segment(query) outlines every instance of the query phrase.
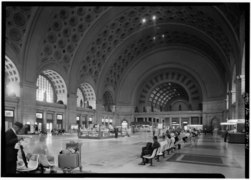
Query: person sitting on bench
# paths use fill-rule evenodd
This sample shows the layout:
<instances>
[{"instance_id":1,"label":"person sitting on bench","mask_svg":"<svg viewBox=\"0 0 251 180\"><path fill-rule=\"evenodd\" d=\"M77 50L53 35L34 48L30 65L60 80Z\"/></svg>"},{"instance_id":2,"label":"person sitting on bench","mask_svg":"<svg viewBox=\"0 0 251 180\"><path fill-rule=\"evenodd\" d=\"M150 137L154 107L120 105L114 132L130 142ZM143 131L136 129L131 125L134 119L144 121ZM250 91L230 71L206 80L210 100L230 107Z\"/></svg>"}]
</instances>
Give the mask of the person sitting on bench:
<instances>
[{"instance_id":1,"label":"person sitting on bench","mask_svg":"<svg viewBox=\"0 0 251 180\"><path fill-rule=\"evenodd\" d=\"M145 147L142 147L142 151L141 154L142 162L138 165L146 165L144 164L149 162L145 161L147 160L142 157L146 155L151 155L154 149L155 149L160 147L160 145L158 141L157 136L154 136L153 139L153 144L150 142L149 141Z\"/></svg>"}]
</instances>

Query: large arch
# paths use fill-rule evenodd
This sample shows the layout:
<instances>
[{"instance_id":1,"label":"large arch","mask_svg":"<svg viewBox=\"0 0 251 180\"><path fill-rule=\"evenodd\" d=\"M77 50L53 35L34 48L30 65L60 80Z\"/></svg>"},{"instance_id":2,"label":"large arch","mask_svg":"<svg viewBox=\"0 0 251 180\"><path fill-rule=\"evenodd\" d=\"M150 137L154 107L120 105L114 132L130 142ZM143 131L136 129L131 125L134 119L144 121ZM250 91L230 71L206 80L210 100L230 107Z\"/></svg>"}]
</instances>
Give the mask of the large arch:
<instances>
[{"instance_id":1,"label":"large arch","mask_svg":"<svg viewBox=\"0 0 251 180\"><path fill-rule=\"evenodd\" d=\"M188 73L184 70L179 69L175 68L162 68L152 74L148 75L150 76L145 77L144 82L139 89L136 96L137 99L139 104L147 104L149 105L148 101L150 100L149 97L153 95L152 93L156 88L159 89L158 92L163 95L160 95L165 102L170 101L175 98L177 100L176 101L180 99L186 99L187 103L190 103L189 108L192 109L198 109L199 105L202 101L202 91L200 86L196 80ZM166 92L169 91L169 93Z\"/></svg>"},{"instance_id":2,"label":"large arch","mask_svg":"<svg viewBox=\"0 0 251 180\"><path fill-rule=\"evenodd\" d=\"M157 53L146 54L141 60L131 66L131 70L126 72L124 77L122 78L120 86L118 90L117 101L118 103L134 105L135 104L133 101L137 96L137 91L142 85L142 83L146 77L155 72L163 68L179 68L187 72L192 75L198 83L202 90L203 101L220 99L224 98L225 88L225 83L223 79L209 62L206 57L196 52L192 51L188 49L179 49L173 48L171 49L163 49ZM187 57L185 62L184 57Z\"/></svg>"}]
</instances>

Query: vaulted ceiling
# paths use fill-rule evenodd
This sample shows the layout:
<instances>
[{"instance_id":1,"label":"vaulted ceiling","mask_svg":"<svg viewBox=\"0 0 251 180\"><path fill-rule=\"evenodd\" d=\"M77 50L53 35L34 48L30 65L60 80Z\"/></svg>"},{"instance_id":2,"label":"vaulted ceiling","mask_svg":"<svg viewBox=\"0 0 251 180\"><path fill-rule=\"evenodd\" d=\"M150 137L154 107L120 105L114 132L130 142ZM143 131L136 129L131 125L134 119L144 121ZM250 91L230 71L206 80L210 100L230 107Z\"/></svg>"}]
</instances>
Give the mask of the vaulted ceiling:
<instances>
[{"instance_id":1,"label":"vaulted ceiling","mask_svg":"<svg viewBox=\"0 0 251 180\"><path fill-rule=\"evenodd\" d=\"M44 6L34 3L30 7L29 3L17 6L10 3L3 7L6 19L5 22L6 54L16 58L20 64L26 64L29 60L36 70L47 64L53 64L61 68L66 75L68 87L74 79L80 84L85 82L81 81L88 76L96 83L102 82L103 87L107 86L111 86L116 90L129 68L146 54L155 50L176 46L177 47L186 47L195 51L207 57L216 70L223 78L229 75L231 67L235 60L240 59L240 19L243 7L239 4L222 3L216 4L182 4L175 5L167 3L158 4L138 4L134 5L130 4L110 4L102 3L98 4L78 3L60 4L60 6ZM27 48L32 49L32 52L28 51Z\"/></svg>"}]
</instances>

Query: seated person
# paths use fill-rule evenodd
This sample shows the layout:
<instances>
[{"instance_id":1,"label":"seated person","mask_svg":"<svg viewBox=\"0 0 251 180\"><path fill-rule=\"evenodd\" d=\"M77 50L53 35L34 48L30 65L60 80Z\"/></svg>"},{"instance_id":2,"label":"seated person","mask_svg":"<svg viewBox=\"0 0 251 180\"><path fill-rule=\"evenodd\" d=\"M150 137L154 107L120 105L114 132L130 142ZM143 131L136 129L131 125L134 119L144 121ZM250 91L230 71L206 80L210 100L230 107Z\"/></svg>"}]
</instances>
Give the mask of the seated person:
<instances>
[{"instance_id":1,"label":"seated person","mask_svg":"<svg viewBox=\"0 0 251 180\"><path fill-rule=\"evenodd\" d=\"M150 142L148 142L145 147L142 147L142 149L141 156L140 156L142 159L142 163L140 163L140 165L144 165L146 163L143 157L143 156L148 155L150 155L152 152L152 143Z\"/></svg>"},{"instance_id":2,"label":"seated person","mask_svg":"<svg viewBox=\"0 0 251 180\"><path fill-rule=\"evenodd\" d=\"M49 162L54 162L54 157L50 155L49 150L48 152L48 148L45 141L47 136L40 135L38 143L35 146L33 150L33 154L39 154L39 163L43 166L47 167L49 166Z\"/></svg>"},{"instance_id":3,"label":"seated person","mask_svg":"<svg viewBox=\"0 0 251 180\"><path fill-rule=\"evenodd\" d=\"M167 144L169 148L171 144L171 135L169 134L167 134Z\"/></svg>"},{"instance_id":4,"label":"seated person","mask_svg":"<svg viewBox=\"0 0 251 180\"><path fill-rule=\"evenodd\" d=\"M149 142L147 143L146 147L143 147L142 150L141 154L142 162L138 165L145 165L145 163L147 163L146 159L143 158L143 156L147 155L151 155L154 149L159 148L160 146L159 142L158 141L157 136L154 136L153 139L153 144Z\"/></svg>"}]
</instances>

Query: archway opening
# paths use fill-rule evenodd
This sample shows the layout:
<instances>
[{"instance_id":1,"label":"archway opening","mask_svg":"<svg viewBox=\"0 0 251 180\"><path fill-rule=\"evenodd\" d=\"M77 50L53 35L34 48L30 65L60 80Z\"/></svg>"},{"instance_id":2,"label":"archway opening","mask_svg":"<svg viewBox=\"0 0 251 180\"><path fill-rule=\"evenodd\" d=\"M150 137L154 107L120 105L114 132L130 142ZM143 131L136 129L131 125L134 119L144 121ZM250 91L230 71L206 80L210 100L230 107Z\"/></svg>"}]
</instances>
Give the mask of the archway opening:
<instances>
[{"instance_id":1,"label":"archway opening","mask_svg":"<svg viewBox=\"0 0 251 180\"><path fill-rule=\"evenodd\" d=\"M44 101L50 103L56 103L56 102L60 104L67 104L67 90L65 82L63 78L56 72L52 70L44 70L38 77L36 85L37 85L36 99L39 101Z\"/></svg>"},{"instance_id":2,"label":"archway opening","mask_svg":"<svg viewBox=\"0 0 251 180\"><path fill-rule=\"evenodd\" d=\"M82 107L92 109L96 109L96 97L95 92L92 86L88 83L82 83L78 89L77 90L77 105L78 107Z\"/></svg>"},{"instance_id":3,"label":"archway opening","mask_svg":"<svg viewBox=\"0 0 251 180\"><path fill-rule=\"evenodd\" d=\"M152 90L148 98L148 102L151 104L154 109L156 109L156 108L162 111L175 110L179 111L179 106L184 106L184 105L187 106L189 99L188 93L186 91L182 86L176 83L171 82L167 82L159 85ZM188 109L188 107L185 108L183 107L183 109ZM170 106L172 106L172 109L170 109Z\"/></svg>"}]
</instances>

